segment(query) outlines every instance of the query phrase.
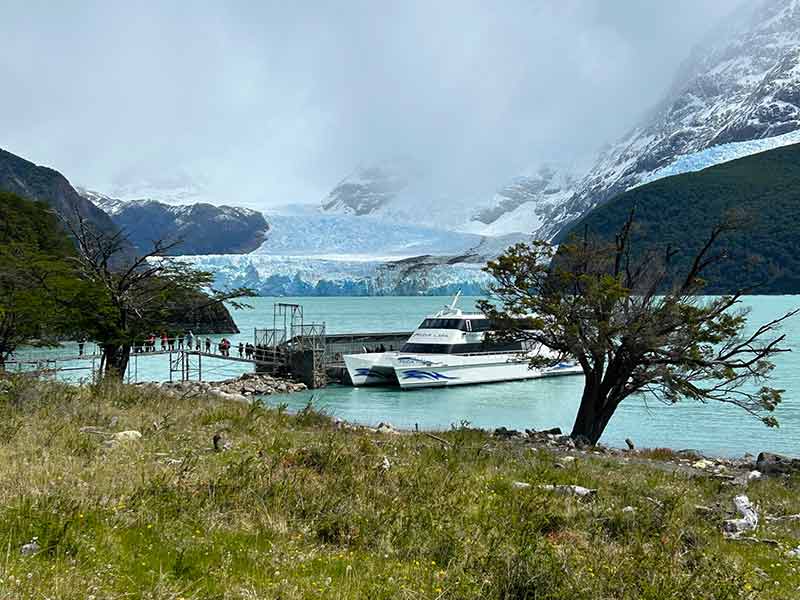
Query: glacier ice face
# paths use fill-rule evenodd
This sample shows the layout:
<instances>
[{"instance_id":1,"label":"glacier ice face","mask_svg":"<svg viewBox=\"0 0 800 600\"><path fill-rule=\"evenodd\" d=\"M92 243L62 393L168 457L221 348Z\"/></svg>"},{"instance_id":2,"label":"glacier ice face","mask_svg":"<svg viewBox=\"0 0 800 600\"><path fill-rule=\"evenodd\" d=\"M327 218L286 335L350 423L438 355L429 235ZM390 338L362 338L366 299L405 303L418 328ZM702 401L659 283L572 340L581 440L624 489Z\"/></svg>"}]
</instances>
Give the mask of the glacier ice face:
<instances>
[{"instance_id":1,"label":"glacier ice face","mask_svg":"<svg viewBox=\"0 0 800 600\"><path fill-rule=\"evenodd\" d=\"M482 263L450 263L446 260L429 257L396 261L352 260L342 257L337 259L291 256L250 254L246 255L218 255L184 256L179 259L189 262L196 268L214 273L216 287L223 289L245 286L253 289L261 296L413 295L447 295L461 289L464 293L480 295L492 280L482 269Z\"/></svg>"},{"instance_id":2,"label":"glacier ice face","mask_svg":"<svg viewBox=\"0 0 800 600\"><path fill-rule=\"evenodd\" d=\"M267 239L257 251L246 256L210 256L186 257L198 267L215 273L217 286L228 287L249 286L262 295L426 295L450 294L460 289L465 293L481 294L492 280L482 269L486 261L520 240L522 236L488 237L347 214L328 214L303 210L295 215L290 208L269 217L271 229Z\"/></svg>"}]
</instances>

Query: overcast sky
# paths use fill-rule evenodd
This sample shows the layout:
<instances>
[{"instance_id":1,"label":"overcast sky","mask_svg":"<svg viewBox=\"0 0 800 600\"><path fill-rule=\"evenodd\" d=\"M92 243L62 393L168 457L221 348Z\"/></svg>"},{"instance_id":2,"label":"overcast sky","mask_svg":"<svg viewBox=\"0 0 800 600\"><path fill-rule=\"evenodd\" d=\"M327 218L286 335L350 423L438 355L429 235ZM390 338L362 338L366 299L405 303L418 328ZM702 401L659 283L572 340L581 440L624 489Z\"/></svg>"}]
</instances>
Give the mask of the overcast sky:
<instances>
[{"instance_id":1,"label":"overcast sky","mask_svg":"<svg viewBox=\"0 0 800 600\"><path fill-rule=\"evenodd\" d=\"M294 202L317 202L354 167L403 155L424 164L441 187L489 189L543 161L574 162L622 134L661 96L690 48L740 0L502 0L498 2L458 0L287 2L144 2L66 2L2 0L0 66L0 147L63 172L72 183L105 191L149 181L161 185L185 179L203 182L216 201L262 208Z\"/></svg>"}]
</instances>

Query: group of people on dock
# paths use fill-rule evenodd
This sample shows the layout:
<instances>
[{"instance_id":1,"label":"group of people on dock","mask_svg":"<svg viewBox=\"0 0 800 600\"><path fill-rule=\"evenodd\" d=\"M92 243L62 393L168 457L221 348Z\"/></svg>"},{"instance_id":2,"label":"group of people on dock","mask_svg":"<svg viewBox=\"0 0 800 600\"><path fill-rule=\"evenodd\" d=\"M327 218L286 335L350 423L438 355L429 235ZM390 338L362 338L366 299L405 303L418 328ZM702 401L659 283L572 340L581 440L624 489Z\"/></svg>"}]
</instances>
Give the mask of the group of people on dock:
<instances>
[{"instance_id":1,"label":"group of people on dock","mask_svg":"<svg viewBox=\"0 0 800 600\"><path fill-rule=\"evenodd\" d=\"M193 350L200 351L204 346L206 352L210 352L212 343L207 336L204 341L200 336L195 336L190 329L186 334L180 333L170 337L166 332L162 332L160 336L155 333L149 334L141 343L134 346L134 352L138 353L157 352L157 343L160 339L160 352L169 352L177 350Z\"/></svg>"},{"instance_id":2,"label":"group of people on dock","mask_svg":"<svg viewBox=\"0 0 800 600\"><path fill-rule=\"evenodd\" d=\"M183 350L193 350L199 352L212 353L214 348L220 356L230 357L233 344L229 339L225 338L214 344L208 336L204 338L194 334L191 330L184 334L182 333L170 336L165 331L158 335L151 333L140 344L135 344L133 349L134 353L158 352L159 347L161 352L169 352ZM251 343L239 342L236 348L239 358L244 358L248 360L263 360L264 351Z\"/></svg>"}]
</instances>

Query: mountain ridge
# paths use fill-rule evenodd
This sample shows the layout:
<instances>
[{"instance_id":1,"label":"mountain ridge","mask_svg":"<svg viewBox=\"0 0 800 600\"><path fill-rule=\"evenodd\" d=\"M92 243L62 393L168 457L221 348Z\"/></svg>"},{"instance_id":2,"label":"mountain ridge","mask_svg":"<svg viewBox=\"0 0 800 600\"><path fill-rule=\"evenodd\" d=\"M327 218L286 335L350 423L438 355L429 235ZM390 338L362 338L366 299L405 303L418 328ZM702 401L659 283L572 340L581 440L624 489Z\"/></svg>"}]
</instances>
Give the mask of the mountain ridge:
<instances>
[{"instance_id":1,"label":"mountain ridge","mask_svg":"<svg viewBox=\"0 0 800 600\"><path fill-rule=\"evenodd\" d=\"M128 234L132 242L142 251L148 251L155 240L173 241L182 240L180 244L169 252L173 255L218 254L240 254L254 251L263 244L270 226L261 212L250 209L221 205L217 206L206 203L183 205L167 204L153 199L121 200L79 187L78 192L85 198L93 202L107 213L116 224Z\"/></svg>"},{"instance_id":2,"label":"mountain ridge","mask_svg":"<svg viewBox=\"0 0 800 600\"><path fill-rule=\"evenodd\" d=\"M1 148L0 149L0 190L10 192L26 199L44 202L64 220L69 221L79 217L85 219L103 233L109 235L115 235L119 230L110 217L101 209L79 194L62 173L49 167L41 166ZM114 260L118 263L123 263L131 259L135 253L133 245L122 239L122 249L119 257Z\"/></svg>"}]
</instances>

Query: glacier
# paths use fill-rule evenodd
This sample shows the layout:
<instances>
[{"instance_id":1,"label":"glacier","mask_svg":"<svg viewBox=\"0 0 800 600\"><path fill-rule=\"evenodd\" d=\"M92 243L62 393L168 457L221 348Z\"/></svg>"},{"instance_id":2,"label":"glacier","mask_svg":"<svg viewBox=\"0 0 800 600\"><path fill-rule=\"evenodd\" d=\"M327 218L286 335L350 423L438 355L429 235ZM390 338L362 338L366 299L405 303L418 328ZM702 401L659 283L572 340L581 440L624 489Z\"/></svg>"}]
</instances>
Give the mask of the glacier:
<instances>
[{"instance_id":1,"label":"glacier","mask_svg":"<svg viewBox=\"0 0 800 600\"><path fill-rule=\"evenodd\" d=\"M261 296L290 296L449 295L460 289L465 294L482 295L493 281L482 269L486 261L520 239L516 236L497 238L386 221L378 218L341 214L326 214L299 208L285 210L269 216L270 229L262 245L252 253L240 255L227 254L184 256L180 258L197 268L214 273L216 288L249 287Z\"/></svg>"},{"instance_id":2,"label":"glacier","mask_svg":"<svg viewBox=\"0 0 800 600\"><path fill-rule=\"evenodd\" d=\"M450 295L459 290L468 295L483 295L493 279L482 270L483 263L455 262L427 257L390 261L361 259L344 256L329 258L277 255L250 254L246 255L211 255L183 256L178 259L192 264L195 268L214 273L214 286L222 290L248 286L261 296L367 296L390 295Z\"/></svg>"},{"instance_id":3,"label":"glacier","mask_svg":"<svg viewBox=\"0 0 800 600\"><path fill-rule=\"evenodd\" d=\"M788 145L800 143L800 129L782 135L766 138L722 144L695 153L678 156L672 163L645 176L642 181L633 187L637 187L665 177L698 171L706 168L762 152Z\"/></svg>"},{"instance_id":4,"label":"glacier","mask_svg":"<svg viewBox=\"0 0 800 600\"><path fill-rule=\"evenodd\" d=\"M338 255L358 255L403 258L425 254L448 254L464 252L481 244L483 236L409 224L399 223L373 217L361 217L345 214L324 214L315 212L302 214L280 214L268 215L270 229L261 247L253 251L258 254L317 256ZM426 222L424 215L420 215L420 220Z\"/></svg>"}]
</instances>

